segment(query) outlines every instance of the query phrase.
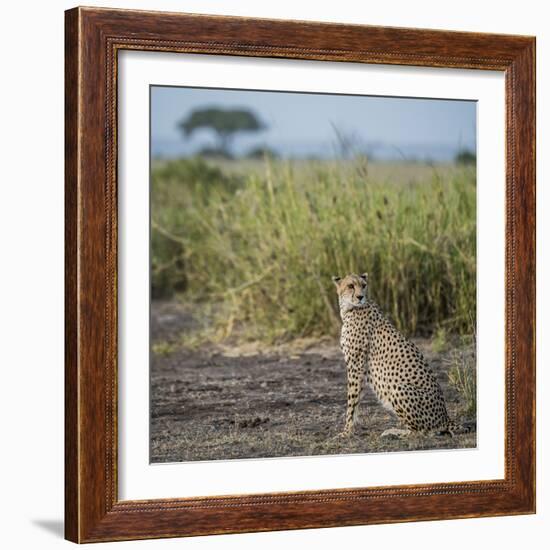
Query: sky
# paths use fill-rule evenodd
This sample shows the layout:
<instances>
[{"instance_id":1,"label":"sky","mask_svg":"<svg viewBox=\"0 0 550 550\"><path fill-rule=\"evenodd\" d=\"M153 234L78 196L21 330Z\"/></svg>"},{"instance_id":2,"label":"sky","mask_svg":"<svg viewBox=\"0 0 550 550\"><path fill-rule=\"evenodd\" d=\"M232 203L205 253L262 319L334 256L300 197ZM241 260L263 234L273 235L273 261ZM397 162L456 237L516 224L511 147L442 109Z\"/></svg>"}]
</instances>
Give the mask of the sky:
<instances>
[{"instance_id":1,"label":"sky","mask_svg":"<svg viewBox=\"0 0 550 550\"><path fill-rule=\"evenodd\" d=\"M185 140L177 126L178 122L187 117L193 110L208 107L215 107L227 109L242 108L253 111L268 128L258 133L239 134L233 141L232 152L238 156L257 146L267 146L285 157L299 157L308 156L333 157L339 155L337 132L352 140L354 152L362 152L379 159L409 159L443 161L452 160L458 151L464 149L476 151L476 102L470 101L304 93L151 86L151 148L153 156L172 157L192 155L203 147L216 145L215 134L210 130L199 130Z\"/></svg>"}]
</instances>

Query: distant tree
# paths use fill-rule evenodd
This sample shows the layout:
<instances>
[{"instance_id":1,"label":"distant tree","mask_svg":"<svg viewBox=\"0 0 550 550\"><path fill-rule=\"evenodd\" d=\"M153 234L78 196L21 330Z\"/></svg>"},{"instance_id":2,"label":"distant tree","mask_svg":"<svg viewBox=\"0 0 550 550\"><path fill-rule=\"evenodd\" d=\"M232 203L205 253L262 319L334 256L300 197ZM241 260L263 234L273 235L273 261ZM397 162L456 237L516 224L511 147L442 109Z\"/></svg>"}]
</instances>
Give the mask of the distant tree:
<instances>
[{"instance_id":1,"label":"distant tree","mask_svg":"<svg viewBox=\"0 0 550 550\"><path fill-rule=\"evenodd\" d=\"M190 137L196 130L203 128L212 129L216 134L219 141L218 149L225 156L230 156L230 147L233 137L237 134L243 132L258 132L266 127L256 116L253 112L243 109L226 110L213 107L195 110L185 119L180 122L178 126L186 138Z\"/></svg>"},{"instance_id":2,"label":"distant tree","mask_svg":"<svg viewBox=\"0 0 550 550\"><path fill-rule=\"evenodd\" d=\"M476 165L476 154L469 150L465 149L460 151L459 151L455 157L455 163L462 165Z\"/></svg>"},{"instance_id":3,"label":"distant tree","mask_svg":"<svg viewBox=\"0 0 550 550\"><path fill-rule=\"evenodd\" d=\"M198 151L198 155L203 158L221 159L230 160L233 158L229 152L219 148L220 147L203 146Z\"/></svg>"},{"instance_id":4,"label":"distant tree","mask_svg":"<svg viewBox=\"0 0 550 550\"><path fill-rule=\"evenodd\" d=\"M248 159L261 159L266 158L275 159L279 157L278 153L274 150L266 146L258 146L260 147L255 147L250 150L245 154Z\"/></svg>"}]
</instances>

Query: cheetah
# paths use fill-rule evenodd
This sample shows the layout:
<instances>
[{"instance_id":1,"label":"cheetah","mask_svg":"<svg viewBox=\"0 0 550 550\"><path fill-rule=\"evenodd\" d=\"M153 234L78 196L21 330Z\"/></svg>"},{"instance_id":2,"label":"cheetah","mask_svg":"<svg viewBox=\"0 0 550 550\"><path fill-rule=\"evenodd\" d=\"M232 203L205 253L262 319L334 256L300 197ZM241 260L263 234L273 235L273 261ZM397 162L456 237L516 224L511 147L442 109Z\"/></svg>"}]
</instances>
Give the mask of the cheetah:
<instances>
[{"instance_id":1,"label":"cheetah","mask_svg":"<svg viewBox=\"0 0 550 550\"><path fill-rule=\"evenodd\" d=\"M417 346L402 335L384 315L378 305L367 298L368 275L364 273L332 278L337 291L342 322L340 343L347 368L347 406L344 429L341 435L348 436L352 433L357 414L365 379L383 405L394 412L407 429L388 429L381 436L394 435L400 437L416 432L435 432L451 435L454 425L449 418L441 388Z\"/></svg>"}]
</instances>

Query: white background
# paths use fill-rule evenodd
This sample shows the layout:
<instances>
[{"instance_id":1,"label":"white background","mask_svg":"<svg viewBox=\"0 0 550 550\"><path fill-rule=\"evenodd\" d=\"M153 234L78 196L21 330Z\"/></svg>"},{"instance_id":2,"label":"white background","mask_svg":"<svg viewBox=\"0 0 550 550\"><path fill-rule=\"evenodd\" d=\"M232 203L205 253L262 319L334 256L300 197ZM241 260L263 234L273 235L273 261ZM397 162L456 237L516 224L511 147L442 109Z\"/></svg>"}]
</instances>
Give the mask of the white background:
<instances>
[{"instance_id":1,"label":"white background","mask_svg":"<svg viewBox=\"0 0 550 550\"><path fill-rule=\"evenodd\" d=\"M3 255L0 273L2 365L0 483L3 548L57 548L71 544L62 540L63 492L63 10L74 5L65 1L41 3L32 1L3 7L1 115L3 173L0 206L0 231ZM358 2L350 0L336 2L302 1L168 1L109 1L109 6L120 7L302 19L537 35L538 157L538 305L538 515L303 531L122 543L119 547L168 548L177 545L189 548L233 548L241 550L257 548L299 547L303 545L390 547L457 549L489 543L500 549L515 549L526 544L531 548L545 548L550 517L549 432L548 376L544 371L549 349L543 335L550 330L548 290L544 296L543 282L550 259L550 247L546 244L550 225L541 214L550 209L550 194L540 184L549 178L550 161L542 153L550 149L549 110L544 98L550 97L550 34L544 1L523 0L520 10L517 2L484 2L465 0L456 5L433 1ZM105 5L88 0L87 5Z\"/></svg>"}]
</instances>

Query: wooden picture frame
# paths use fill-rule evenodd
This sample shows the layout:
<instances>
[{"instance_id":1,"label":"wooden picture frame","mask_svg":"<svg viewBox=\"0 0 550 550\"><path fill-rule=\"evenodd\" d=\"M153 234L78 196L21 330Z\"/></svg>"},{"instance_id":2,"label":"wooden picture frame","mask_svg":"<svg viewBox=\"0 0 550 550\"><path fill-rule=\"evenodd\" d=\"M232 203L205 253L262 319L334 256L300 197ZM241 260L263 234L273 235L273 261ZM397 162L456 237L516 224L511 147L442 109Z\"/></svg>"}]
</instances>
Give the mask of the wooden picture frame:
<instances>
[{"instance_id":1,"label":"wooden picture frame","mask_svg":"<svg viewBox=\"0 0 550 550\"><path fill-rule=\"evenodd\" d=\"M66 291L65 422L66 454L65 537L75 543L305 528L535 513L535 41L534 37L396 28L86 8L76 8L66 12L66 132ZM117 134L117 52L128 49L188 53L270 57L380 64L463 68L500 71L505 74L506 97L506 223L505 478L468 482L262 494L135 501L120 501L117 492Z\"/></svg>"}]
</instances>

